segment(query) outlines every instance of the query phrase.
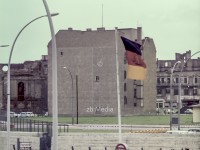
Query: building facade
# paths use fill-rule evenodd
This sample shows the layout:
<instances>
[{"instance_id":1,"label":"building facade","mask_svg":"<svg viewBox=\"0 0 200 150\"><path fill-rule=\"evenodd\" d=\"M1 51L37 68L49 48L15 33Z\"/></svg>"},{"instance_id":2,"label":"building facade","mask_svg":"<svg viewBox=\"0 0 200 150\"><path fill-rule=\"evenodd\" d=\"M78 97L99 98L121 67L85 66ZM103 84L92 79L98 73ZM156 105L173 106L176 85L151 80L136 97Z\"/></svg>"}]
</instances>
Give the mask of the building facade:
<instances>
[{"instance_id":1,"label":"building facade","mask_svg":"<svg viewBox=\"0 0 200 150\"><path fill-rule=\"evenodd\" d=\"M172 100L172 105L174 109L178 109L179 97L180 95L180 104L181 108L186 108L191 105L199 104L200 102L200 58L194 59L192 57L191 52L190 50L183 54L177 53L175 55L175 60L157 60L157 107L162 108L166 108L166 109L170 107L170 100ZM182 63L177 63L177 64L174 68L174 70L172 76L172 96L170 99L170 82L171 70L175 64L175 63L179 61ZM198 52L196 56L199 55Z\"/></svg>"},{"instance_id":2,"label":"building facade","mask_svg":"<svg viewBox=\"0 0 200 150\"><path fill-rule=\"evenodd\" d=\"M11 86L11 111L18 112L27 111L31 111L38 114L47 111L47 80L48 66L47 68L48 63L47 56L42 56L42 60L34 61L26 61L22 64L11 64L11 82L10 80ZM2 68L7 65L5 64L0 64L0 96L0 101L2 111L7 109L7 71L3 71Z\"/></svg>"},{"instance_id":3,"label":"building facade","mask_svg":"<svg viewBox=\"0 0 200 150\"><path fill-rule=\"evenodd\" d=\"M58 94L58 115L69 115L90 116L98 115L103 116L108 116L117 115L117 85L116 62L116 42L118 47L119 76L120 98L121 109L122 115L145 114L154 113L156 109L156 50L153 39L147 37L142 40L142 28L140 27L136 29L131 28L129 29L118 29L117 41L115 35L115 30L105 30L105 28L98 28L95 30L87 29L86 31L74 30L72 28L68 28L68 30L61 30L56 34L57 52ZM127 63L124 55L125 49L120 37L122 35L143 45L143 57L147 66L147 78L143 81L130 80L126 78ZM51 40L48 45L48 106L49 114L52 114L52 58Z\"/></svg>"}]
</instances>

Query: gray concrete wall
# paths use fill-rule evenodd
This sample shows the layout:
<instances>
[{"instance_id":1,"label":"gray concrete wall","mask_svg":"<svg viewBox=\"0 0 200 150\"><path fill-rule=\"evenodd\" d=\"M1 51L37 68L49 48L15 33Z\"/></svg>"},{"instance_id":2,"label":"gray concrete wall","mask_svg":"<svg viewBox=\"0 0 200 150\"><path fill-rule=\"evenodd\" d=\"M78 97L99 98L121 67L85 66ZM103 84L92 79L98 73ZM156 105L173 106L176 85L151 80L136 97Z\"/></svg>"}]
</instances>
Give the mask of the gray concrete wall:
<instances>
[{"instance_id":1,"label":"gray concrete wall","mask_svg":"<svg viewBox=\"0 0 200 150\"><path fill-rule=\"evenodd\" d=\"M82 31L73 30L69 29L70 30L61 30L56 34L57 44L57 61L58 83L58 115L69 115L76 114L76 83L75 77L78 76L78 111L80 116L100 116L113 116L117 115L118 104L117 103L117 86L116 63L116 49L115 30L110 30ZM141 37L139 31L129 28L131 29L119 29L118 36L118 51L120 90L120 98L122 115L139 114L154 113L156 106L156 69L156 53L155 46L152 39L146 38L143 40L144 44L143 52L145 61L147 64L148 71L146 80L135 87L135 81L124 78L124 71L126 71L127 64L124 56L125 48L120 37L122 35L134 41ZM51 43L48 44L48 52L48 94L49 114L52 114L52 74ZM135 99L133 94L134 92L134 88L137 88L137 98ZM127 104L124 103L124 96L127 96ZM124 90L125 83L127 86L127 90ZM71 71L73 79L69 76ZM63 67L67 67L69 69L64 69ZM98 76L99 80L95 81ZM72 88L72 80L73 82L73 91ZM138 42L142 42L140 38ZM136 107L133 103L137 103Z\"/></svg>"},{"instance_id":2,"label":"gray concrete wall","mask_svg":"<svg viewBox=\"0 0 200 150\"><path fill-rule=\"evenodd\" d=\"M129 148L129 150L141 150L142 147L145 150L160 150L161 147L162 149L163 150L181 150L181 149L185 150L185 148L189 148L189 150L198 150L200 147L200 135L198 134L168 134L160 133L156 134L150 133L152 134L136 133L124 133L122 137L123 143L127 144ZM118 144L118 134L116 133L61 133L63 134L59 134L58 141L58 149L61 150L71 150L71 146L74 146L74 150L87 150L89 146L90 148L91 146L91 150L105 150L105 147L107 147L107 150L114 150L116 145ZM32 142L32 150L39 150L39 141L41 136L36 133L29 133L11 132L11 145L16 144L17 140L17 138L20 138L20 141L28 142ZM0 150L6 150L6 132L0 132Z\"/></svg>"}]
</instances>

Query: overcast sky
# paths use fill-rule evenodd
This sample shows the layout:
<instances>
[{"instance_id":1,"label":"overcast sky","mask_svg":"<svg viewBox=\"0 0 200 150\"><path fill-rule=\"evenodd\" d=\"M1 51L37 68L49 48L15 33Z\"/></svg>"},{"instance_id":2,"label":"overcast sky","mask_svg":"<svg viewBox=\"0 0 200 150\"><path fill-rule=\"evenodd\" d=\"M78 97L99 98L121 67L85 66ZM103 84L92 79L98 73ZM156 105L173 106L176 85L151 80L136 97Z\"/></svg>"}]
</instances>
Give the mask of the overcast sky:
<instances>
[{"instance_id":1,"label":"overcast sky","mask_svg":"<svg viewBox=\"0 0 200 150\"><path fill-rule=\"evenodd\" d=\"M51 13L57 12L61 14L53 18L54 27L56 32L61 29L66 29L70 27L80 30L86 30L86 28L90 28L95 29L102 26L102 3L103 5L103 26L107 29L114 29L115 27L122 28L136 28L140 25L143 30L142 37L150 37L154 39L157 51L157 58L161 60L175 59L175 53L183 53L191 49L192 54L200 50L200 0L47 0L48 5ZM10 46L5 48L0 47L0 63L7 63L11 46L14 40L16 36L23 26L33 19L42 15L45 15L46 13L42 0L0 0L0 45L9 44ZM11 63L21 63L27 60L37 60L41 59L41 55L47 55L47 44L51 37L47 18L42 18L33 23L23 31L15 45Z\"/></svg>"}]
</instances>

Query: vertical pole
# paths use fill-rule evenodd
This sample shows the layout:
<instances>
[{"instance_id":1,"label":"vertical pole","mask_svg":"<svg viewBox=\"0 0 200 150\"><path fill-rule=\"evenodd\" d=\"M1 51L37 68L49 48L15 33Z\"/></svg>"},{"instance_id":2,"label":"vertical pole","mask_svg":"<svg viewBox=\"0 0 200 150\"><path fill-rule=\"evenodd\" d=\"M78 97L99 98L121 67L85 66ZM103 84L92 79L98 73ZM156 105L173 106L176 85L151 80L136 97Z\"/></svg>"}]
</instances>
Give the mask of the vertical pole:
<instances>
[{"instance_id":1,"label":"vertical pole","mask_svg":"<svg viewBox=\"0 0 200 150\"><path fill-rule=\"evenodd\" d=\"M170 81L170 130L172 130L172 80L173 72L175 67L178 63L182 63L179 61L177 61L174 65L172 69L171 68Z\"/></svg>"},{"instance_id":2,"label":"vertical pole","mask_svg":"<svg viewBox=\"0 0 200 150\"><path fill-rule=\"evenodd\" d=\"M172 130L172 79L173 69L171 69L170 80L170 130Z\"/></svg>"},{"instance_id":3,"label":"vertical pole","mask_svg":"<svg viewBox=\"0 0 200 150\"><path fill-rule=\"evenodd\" d=\"M56 40L54 30L53 24L51 16L46 0L43 0L44 5L45 7L49 22L50 30L51 30L52 44L52 102L53 100L52 104L53 128L53 135L52 139L53 143L53 150L58 150L58 103L57 94L58 96L57 89L57 55Z\"/></svg>"},{"instance_id":4,"label":"vertical pole","mask_svg":"<svg viewBox=\"0 0 200 150\"><path fill-rule=\"evenodd\" d=\"M78 75L76 75L76 105L77 109L76 107L77 113L76 111L77 119L77 125L78 123L78 119L79 115L78 108L79 108L78 103Z\"/></svg>"},{"instance_id":5,"label":"vertical pole","mask_svg":"<svg viewBox=\"0 0 200 150\"><path fill-rule=\"evenodd\" d=\"M119 140L119 144L120 143L122 142L121 131L122 133L121 128L121 113L120 98L120 94L119 79L119 69L118 54L118 31L116 27L115 29L115 37L116 51L116 72L117 80L116 78L117 82L117 96L118 110L118 126L119 130L118 128L119 132L118 130L119 134L119 138L118 136Z\"/></svg>"},{"instance_id":6,"label":"vertical pole","mask_svg":"<svg viewBox=\"0 0 200 150\"><path fill-rule=\"evenodd\" d=\"M180 130L180 110L181 96L181 74L179 74L179 92L178 105L178 130Z\"/></svg>"}]
</instances>

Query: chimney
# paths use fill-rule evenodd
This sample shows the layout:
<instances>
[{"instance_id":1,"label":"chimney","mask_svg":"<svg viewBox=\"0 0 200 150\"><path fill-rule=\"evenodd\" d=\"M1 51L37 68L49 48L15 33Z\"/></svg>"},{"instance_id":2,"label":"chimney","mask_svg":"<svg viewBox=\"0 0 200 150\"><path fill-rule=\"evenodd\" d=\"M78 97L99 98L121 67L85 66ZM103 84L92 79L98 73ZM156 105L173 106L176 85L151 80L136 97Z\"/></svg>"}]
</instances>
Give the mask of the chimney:
<instances>
[{"instance_id":1,"label":"chimney","mask_svg":"<svg viewBox=\"0 0 200 150\"><path fill-rule=\"evenodd\" d=\"M142 27L137 27L137 41L140 43L142 39Z\"/></svg>"}]
</instances>

